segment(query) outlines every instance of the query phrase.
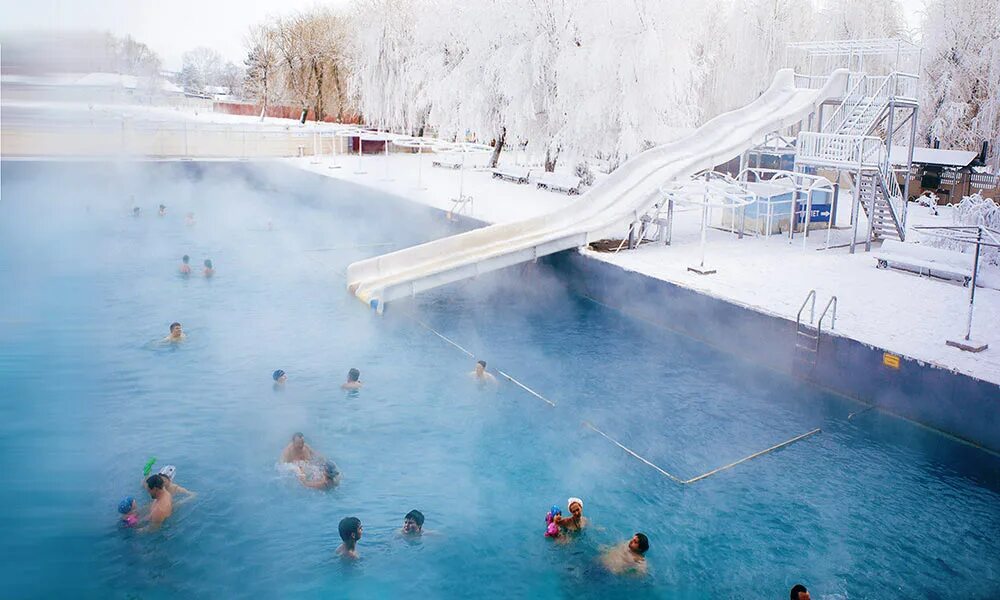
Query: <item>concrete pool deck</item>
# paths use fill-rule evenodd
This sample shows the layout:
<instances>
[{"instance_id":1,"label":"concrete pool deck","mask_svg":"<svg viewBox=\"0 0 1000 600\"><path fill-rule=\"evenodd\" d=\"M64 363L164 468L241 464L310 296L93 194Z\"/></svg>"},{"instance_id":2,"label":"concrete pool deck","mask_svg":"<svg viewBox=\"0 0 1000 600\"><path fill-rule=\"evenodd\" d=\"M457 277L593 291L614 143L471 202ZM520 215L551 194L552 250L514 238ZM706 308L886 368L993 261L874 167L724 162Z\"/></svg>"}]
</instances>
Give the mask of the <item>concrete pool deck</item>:
<instances>
[{"instance_id":1,"label":"concrete pool deck","mask_svg":"<svg viewBox=\"0 0 1000 600\"><path fill-rule=\"evenodd\" d=\"M863 246L852 256L845 247L826 249L826 230L812 233L803 249L801 236L790 243L781 237L738 239L730 233L709 229L705 265L718 271L705 277L687 270L700 262L700 212L678 212L671 246L651 244L617 253L603 253L581 248L581 255L773 316L793 320L810 289L817 290L817 316L832 294L839 298L835 333L898 355L1000 385L1000 291L978 287L972 336L990 344L990 349L974 355L945 345L946 340L962 336L968 305L968 289L958 284L896 271L876 269L873 254L863 252ZM432 158L424 155L421 179L423 189L416 189L418 156L391 153L388 158L381 156L337 156L339 168L331 169L331 158L322 156L317 164L309 157L282 160L296 168L390 193L444 211L451 210L460 185L458 171L431 167ZM506 223L558 210L573 202L577 198L495 179L485 170L466 170L463 192L475 200L464 216L489 223ZM911 207L913 224L951 224L946 211L933 218L923 208ZM833 247L850 239L848 229L834 229L830 239Z\"/></svg>"}]
</instances>

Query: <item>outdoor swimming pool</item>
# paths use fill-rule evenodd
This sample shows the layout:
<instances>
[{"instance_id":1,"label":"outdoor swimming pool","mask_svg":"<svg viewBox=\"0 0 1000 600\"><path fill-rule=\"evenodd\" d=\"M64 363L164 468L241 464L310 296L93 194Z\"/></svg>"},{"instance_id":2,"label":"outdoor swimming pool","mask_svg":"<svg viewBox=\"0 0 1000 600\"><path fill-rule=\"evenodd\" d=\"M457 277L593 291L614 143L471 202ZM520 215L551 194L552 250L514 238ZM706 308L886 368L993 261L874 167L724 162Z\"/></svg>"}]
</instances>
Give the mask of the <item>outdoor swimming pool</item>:
<instances>
[{"instance_id":1,"label":"outdoor swimming pool","mask_svg":"<svg viewBox=\"0 0 1000 600\"><path fill-rule=\"evenodd\" d=\"M571 295L548 266L530 265L439 290L375 315L344 290L343 270L351 261L455 231L438 213L356 187L270 165L187 163L102 164L3 162L0 210L0 419L0 480L4 597L407 597L786 597L791 584L804 582L817 598L997 596L1000 583L1000 459L874 410L849 421L846 415L862 407ZM143 534L116 527L116 506L122 495L140 496L140 470L149 456L178 467L177 482L199 493L158 533ZM294 431L339 464L345 480L330 492L307 491L274 464ZM657 465L686 479L818 427L823 433L690 486L677 485L580 424L586 419ZM638 530L650 535L649 577L612 577L597 564L600 546L625 540ZM484 392L467 378L473 361L414 321L420 320L556 402L555 409L508 382ZM582 538L563 546L543 537L546 510L579 495L593 526ZM356 565L336 560L337 522L346 515L361 517L365 531ZM407 510L422 509L432 534L411 542L395 535ZM190 339L178 348L152 347L173 320L183 323ZM355 397L338 389L349 367L358 367L367 386ZM197 275L185 279L176 274L182 254L190 254ZM273 391L270 374L279 367L290 375L285 391ZM210 281L198 276L202 259L212 258L219 274ZM131 194L144 213L133 219Z\"/></svg>"}]
</instances>

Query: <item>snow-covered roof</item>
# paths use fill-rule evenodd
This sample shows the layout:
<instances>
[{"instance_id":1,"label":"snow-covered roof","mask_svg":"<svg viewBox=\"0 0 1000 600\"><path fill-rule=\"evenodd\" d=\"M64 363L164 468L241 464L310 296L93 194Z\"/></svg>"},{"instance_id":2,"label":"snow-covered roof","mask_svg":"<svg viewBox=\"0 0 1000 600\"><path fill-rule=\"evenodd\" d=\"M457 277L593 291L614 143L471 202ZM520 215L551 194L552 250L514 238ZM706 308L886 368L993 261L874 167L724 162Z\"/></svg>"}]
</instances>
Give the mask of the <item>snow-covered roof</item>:
<instances>
[{"instance_id":1,"label":"snow-covered roof","mask_svg":"<svg viewBox=\"0 0 1000 600\"><path fill-rule=\"evenodd\" d=\"M919 164L927 164L954 167L967 167L979 154L974 151L950 150L915 147L913 151L913 162ZM906 165L907 161L908 147L894 146L890 152L890 159L893 164L900 165Z\"/></svg>"},{"instance_id":2,"label":"snow-covered roof","mask_svg":"<svg viewBox=\"0 0 1000 600\"><path fill-rule=\"evenodd\" d=\"M162 91L169 93L173 93L182 94L184 90L180 87L166 80L161 80L160 87Z\"/></svg>"}]
</instances>

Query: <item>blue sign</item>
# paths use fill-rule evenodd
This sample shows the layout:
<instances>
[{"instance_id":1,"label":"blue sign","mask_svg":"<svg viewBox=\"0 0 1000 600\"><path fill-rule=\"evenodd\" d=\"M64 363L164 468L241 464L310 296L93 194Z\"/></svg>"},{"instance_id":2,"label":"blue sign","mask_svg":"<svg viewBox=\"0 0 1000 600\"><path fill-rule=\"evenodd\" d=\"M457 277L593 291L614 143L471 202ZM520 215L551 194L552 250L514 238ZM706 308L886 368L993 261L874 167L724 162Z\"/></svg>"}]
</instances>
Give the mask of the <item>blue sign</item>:
<instances>
[{"instance_id":1,"label":"blue sign","mask_svg":"<svg viewBox=\"0 0 1000 600\"><path fill-rule=\"evenodd\" d=\"M831 204L821 204L813 203L811 206L810 222L819 222L828 223L830 220L832 212ZM805 220L804 210L798 214L798 222L802 224ZM804 209L805 205L804 204L799 207Z\"/></svg>"}]
</instances>

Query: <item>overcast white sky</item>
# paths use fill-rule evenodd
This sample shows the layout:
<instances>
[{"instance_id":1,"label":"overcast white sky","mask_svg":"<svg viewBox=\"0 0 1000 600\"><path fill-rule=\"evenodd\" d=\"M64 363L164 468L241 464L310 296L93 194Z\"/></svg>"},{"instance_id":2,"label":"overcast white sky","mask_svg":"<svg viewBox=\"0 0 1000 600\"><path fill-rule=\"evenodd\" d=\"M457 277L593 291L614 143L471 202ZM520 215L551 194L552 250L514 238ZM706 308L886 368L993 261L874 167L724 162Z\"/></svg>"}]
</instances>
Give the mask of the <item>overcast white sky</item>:
<instances>
[{"instance_id":1,"label":"overcast white sky","mask_svg":"<svg viewBox=\"0 0 1000 600\"><path fill-rule=\"evenodd\" d=\"M267 16L285 14L320 4L345 5L351 0L273 0L269 1L255 0L0 0L0 27L5 31L18 31L38 29L72 29L109 30L120 35L127 33L148 45L162 57L166 68L179 71L182 53L200 45L212 47L237 64L241 63L245 55L243 38L250 26L264 20ZM917 27L924 0L902 0L911 27Z\"/></svg>"}]
</instances>

